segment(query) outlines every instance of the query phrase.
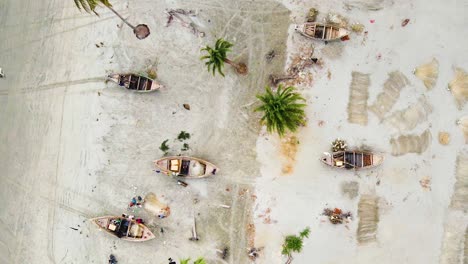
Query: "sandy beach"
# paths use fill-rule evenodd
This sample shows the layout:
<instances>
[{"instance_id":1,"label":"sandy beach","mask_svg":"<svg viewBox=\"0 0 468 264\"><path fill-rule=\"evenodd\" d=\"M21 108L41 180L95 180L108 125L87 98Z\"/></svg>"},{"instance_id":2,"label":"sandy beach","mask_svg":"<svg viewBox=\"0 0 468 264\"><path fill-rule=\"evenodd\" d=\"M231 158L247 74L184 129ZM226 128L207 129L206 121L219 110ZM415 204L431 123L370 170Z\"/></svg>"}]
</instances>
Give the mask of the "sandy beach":
<instances>
[{"instance_id":1,"label":"sandy beach","mask_svg":"<svg viewBox=\"0 0 468 264\"><path fill-rule=\"evenodd\" d=\"M467 55L466 1L347 1L349 9L340 1L263 0L259 1L112 1L115 10L134 24L146 23L152 34L145 40L136 39L131 29L105 7L98 8L99 16L79 11L72 1L42 3L30 0L0 1L0 65L6 76L0 79L0 200L0 225L5 231L0 238L0 263L106 263L110 254L114 254L120 263L167 263L170 256L175 259L205 257L208 263L254 263L246 254L249 247L263 248L255 263L285 263L286 257L280 254L285 235L295 234L307 226L311 228L310 238L306 239L302 253L294 254L293 263L466 263L468 252L468 224L466 188L468 151L463 133L456 121L468 115L466 108L458 108L452 95L446 88L455 73L455 66L468 71ZM299 79L290 81L306 97L308 124L296 133L297 149L285 151L285 143L259 124L260 114L252 112L257 103L255 95L262 92L270 74L282 74L312 47L323 66L314 65L301 72ZM295 24L304 23L307 10L313 7L319 10L318 22L330 12L341 14L352 23L363 23L366 33L352 33L348 41L324 43L307 39L294 31ZM221 170L215 176L200 180L187 180L187 188L177 185L176 180L155 171L153 161L165 155L158 147L166 138L170 147L169 154L195 156L216 164ZM345 139L350 147L366 147L385 155L383 166L358 172L331 169L318 160L336 138ZM143 217L157 239L142 243L128 243L104 233L90 222L90 218L123 213ZM200 60L200 49L222 37L233 42L232 60L247 62L248 76L237 75L231 67L225 68L226 78L211 75ZM106 81L104 77L113 72L143 72L153 67L164 88L151 94L132 93ZM408 79L391 109L381 118L370 110L391 73L397 71ZM171 207L171 216L160 220L141 209L126 209L132 197L152 192ZM359 204L368 197L376 201L376 234L360 234ZM429 90L411 71L434 58L440 63L435 87ZM187 26L175 21L168 26L165 10L177 8L194 10L196 14L191 20L205 36L195 35ZM353 72L359 72L369 77L368 98L362 102L349 98ZM333 225L321 213L327 206L352 212L352 221L342 225ZM189 151L181 151L182 143L175 139L181 130L190 132ZM358 114L364 124L349 123L353 105L368 108ZM419 136L415 145L399 144L399 136ZM442 146L438 139L438 132L449 132L451 143ZM195 217L200 238L197 242L189 240ZM381 9L374 11L361 7L364 2L375 2ZM221 259L217 251L229 247L227 259ZM417 110L415 115L402 119L412 106ZM370 243L359 243L365 235L371 236ZM405 17L411 20L404 28L400 24ZM405 153L413 147L422 153ZM184 109L183 104L190 104L190 110ZM274 50L275 57L266 58Z\"/></svg>"}]
</instances>

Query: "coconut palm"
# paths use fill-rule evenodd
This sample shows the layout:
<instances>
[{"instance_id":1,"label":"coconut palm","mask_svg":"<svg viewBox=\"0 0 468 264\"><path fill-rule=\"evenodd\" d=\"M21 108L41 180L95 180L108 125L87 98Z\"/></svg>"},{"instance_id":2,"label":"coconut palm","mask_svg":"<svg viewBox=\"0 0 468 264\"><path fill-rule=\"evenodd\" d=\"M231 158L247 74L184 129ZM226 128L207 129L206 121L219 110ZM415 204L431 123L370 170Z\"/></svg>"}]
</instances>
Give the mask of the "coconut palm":
<instances>
[{"instance_id":1,"label":"coconut palm","mask_svg":"<svg viewBox=\"0 0 468 264\"><path fill-rule=\"evenodd\" d=\"M200 50L208 52L208 55L203 56L199 59L208 61L204 62L208 69L208 71L212 71L213 75L217 72L224 77L225 76L223 71L224 63L227 63L234 67L239 74L247 74L247 66L243 63L238 63L240 64L235 63L227 58L227 53L231 51L233 44L221 38L216 41L214 49L208 45Z\"/></svg>"},{"instance_id":2,"label":"coconut palm","mask_svg":"<svg viewBox=\"0 0 468 264\"><path fill-rule=\"evenodd\" d=\"M295 132L299 126L305 124L305 114L304 109L306 104L300 102L305 100L299 93L295 92L295 88L292 86L285 88L280 84L275 94L269 86L265 87L266 93L261 95L257 95L257 98L261 101L262 105L258 106L254 111L263 112L261 120L262 123L266 124L268 132L276 131L281 138L287 131Z\"/></svg>"},{"instance_id":3,"label":"coconut palm","mask_svg":"<svg viewBox=\"0 0 468 264\"><path fill-rule=\"evenodd\" d=\"M284 243L283 242L282 254L288 256L288 258L286 264L291 263L293 258L292 259L292 255L293 251L298 253L302 251L304 238L308 238L310 233L310 228L306 227L303 231L300 232L299 236L293 235L286 236Z\"/></svg>"},{"instance_id":4,"label":"coconut palm","mask_svg":"<svg viewBox=\"0 0 468 264\"><path fill-rule=\"evenodd\" d=\"M193 264L207 264L203 257L199 257L198 259L193 262ZM180 264L189 264L190 258L186 258L188 259L184 259L180 260Z\"/></svg>"},{"instance_id":5,"label":"coconut palm","mask_svg":"<svg viewBox=\"0 0 468 264\"><path fill-rule=\"evenodd\" d=\"M95 9L100 3L108 8L115 14L126 24L131 28L132 28L134 33L138 39L143 39L147 37L150 33L148 26L144 24L140 24L136 26L134 26L131 24L112 8L112 6L109 0L74 0L75 4L78 8L80 10L84 10L89 13L93 12L94 13L99 16L99 15L95 10Z\"/></svg>"}]
</instances>

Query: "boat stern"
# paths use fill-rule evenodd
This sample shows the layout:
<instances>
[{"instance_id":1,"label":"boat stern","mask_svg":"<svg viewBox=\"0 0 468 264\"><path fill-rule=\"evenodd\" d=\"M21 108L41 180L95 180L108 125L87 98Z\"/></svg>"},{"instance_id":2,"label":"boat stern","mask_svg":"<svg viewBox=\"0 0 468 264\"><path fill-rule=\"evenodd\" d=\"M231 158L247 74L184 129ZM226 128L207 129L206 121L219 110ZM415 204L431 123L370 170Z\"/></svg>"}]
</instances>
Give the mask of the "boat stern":
<instances>
[{"instance_id":1,"label":"boat stern","mask_svg":"<svg viewBox=\"0 0 468 264\"><path fill-rule=\"evenodd\" d=\"M330 153L326 152L324 152L321 157L320 160L325 164L330 165L328 166L333 166L332 155Z\"/></svg>"},{"instance_id":2,"label":"boat stern","mask_svg":"<svg viewBox=\"0 0 468 264\"><path fill-rule=\"evenodd\" d=\"M382 164L384 160L384 156L380 154L374 154L372 158L373 158L373 166L378 166Z\"/></svg>"},{"instance_id":3,"label":"boat stern","mask_svg":"<svg viewBox=\"0 0 468 264\"><path fill-rule=\"evenodd\" d=\"M152 84L150 89L151 91L155 91L159 89L165 87L162 84L154 80L152 80Z\"/></svg>"}]
</instances>

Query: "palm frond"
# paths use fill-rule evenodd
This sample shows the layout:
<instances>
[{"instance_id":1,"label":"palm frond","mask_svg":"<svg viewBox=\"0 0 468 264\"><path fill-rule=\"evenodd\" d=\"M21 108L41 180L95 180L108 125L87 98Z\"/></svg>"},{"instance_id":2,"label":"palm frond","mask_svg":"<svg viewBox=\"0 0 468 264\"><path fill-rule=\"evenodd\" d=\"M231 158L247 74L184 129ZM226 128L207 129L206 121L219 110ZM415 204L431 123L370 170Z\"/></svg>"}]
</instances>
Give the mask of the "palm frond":
<instances>
[{"instance_id":1,"label":"palm frond","mask_svg":"<svg viewBox=\"0 0 468 264\"><path fill-rule=\"evenodd\" d=\"M225 77L223 70L224 64L227 58L227 52L231 51L230 48L233 44L221 38L216 41L214 48L207 46L200 50L208 53L208 55L203 56L199 59L206 60L205 64L209 72L212 72L213 76L217 71L221 76Z\"/></svg>"},{"instance_id":2,"label":"palm frond","mask_svg":"<svg viewBox=\"0 0 468 264\"><path fill-rule=\"evenodd\" d=\"M84 10L89 13L94 12L97 16L98 14L95 10L95 9L98 5L99 4L103 4L103 5L108 7L112 7L112 6L109 1L110 0L74 0L75 5L76 5L79 10Z\"/></svg>"}]
</instances>

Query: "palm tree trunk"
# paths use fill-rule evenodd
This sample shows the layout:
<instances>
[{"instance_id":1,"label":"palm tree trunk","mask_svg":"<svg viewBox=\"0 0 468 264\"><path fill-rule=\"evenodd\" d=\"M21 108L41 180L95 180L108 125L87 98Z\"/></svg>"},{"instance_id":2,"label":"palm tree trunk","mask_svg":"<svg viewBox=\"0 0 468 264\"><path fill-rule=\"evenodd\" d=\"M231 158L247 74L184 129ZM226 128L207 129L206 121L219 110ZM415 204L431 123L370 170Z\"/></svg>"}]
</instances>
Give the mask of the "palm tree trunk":
<instances>
[{"instance_id":1,"label":"palm tree trunk","mask_svg":"<svg viewBox=\"0 0 468 264\"><path fill-rule=\"evenodd\" d=\"M293 257L292 259L292 255L288 255L288 258L285 264L289 264L292 263Z\"/></svg>"},{"instance_id":2,"label":"palm tree trunk","mask_svg":"<svg viewBox=\"0 0 468 264\"><path fill-rule=\"evenodd\" d=\"M106 5L107 9L108 8L115 14L126 24L134 30L136 29L136 27L132 25L118 13L111 7Z\"/></svg>"},{"instance_id":3,"label":"palm tree trunk","mask_svg":"<svg viewBox=\"0 0 468 264\"><path fill-rule=\"evenodd\" d=\"M238 64L226 58L225 60L224 58L224 62L227 63L232 66L236 69L237 73L244 75L248 73L247 67L244 63L240 63Z\"/></svg>"}]
</instances>

